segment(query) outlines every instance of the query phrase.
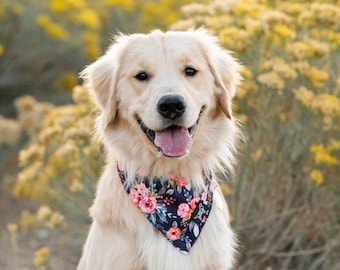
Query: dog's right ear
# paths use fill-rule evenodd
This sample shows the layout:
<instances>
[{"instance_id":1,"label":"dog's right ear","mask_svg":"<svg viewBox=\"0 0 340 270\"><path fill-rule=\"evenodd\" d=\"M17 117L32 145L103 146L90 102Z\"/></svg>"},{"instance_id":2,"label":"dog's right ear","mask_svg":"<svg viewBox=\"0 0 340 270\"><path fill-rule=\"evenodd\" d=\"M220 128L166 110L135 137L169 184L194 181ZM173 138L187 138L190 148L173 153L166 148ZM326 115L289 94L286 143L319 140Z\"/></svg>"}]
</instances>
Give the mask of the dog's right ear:
<instances>
[{"instance_id":1,"label":"dog's right ear","mask_svg":"<svg viewBox=\"0 0 340 270\"><path fill-rule=\"evenodd\" d=\"M101 109L102 113L100 117L100 126L104 129L112 122L113 122L117 115L117 104L116 91L118 80L118 76L119 64L122 53L125 46L124 42L120 42L118 37L117 42L110 47L105 54L93 63L86 67L80 74L81 78L83 78L86 86L89 90L91 95L94 99L97 106ZM123 39L122 36L119 37Z\"/></svg>"},{"instance_id":2,"label":"dog's right ear","mask_svg":"<svg viewBox=\"0 0 340 270\"><path fill-rule=\"evenodd\" d=\"M241 79L239 72L240 66L236 60L232 57L230 53L222 48L219 44L218 40L214 37L209 34L206 30L202 28L193 32L196 36L200 42L202 50L206 58L207 63L209 67L210 71L214 78L216 88L216 92L215 94L219 107L227 118L232 119L232 98L234 97L237 85L240 83Z\"/></svg>"}]
</instances>

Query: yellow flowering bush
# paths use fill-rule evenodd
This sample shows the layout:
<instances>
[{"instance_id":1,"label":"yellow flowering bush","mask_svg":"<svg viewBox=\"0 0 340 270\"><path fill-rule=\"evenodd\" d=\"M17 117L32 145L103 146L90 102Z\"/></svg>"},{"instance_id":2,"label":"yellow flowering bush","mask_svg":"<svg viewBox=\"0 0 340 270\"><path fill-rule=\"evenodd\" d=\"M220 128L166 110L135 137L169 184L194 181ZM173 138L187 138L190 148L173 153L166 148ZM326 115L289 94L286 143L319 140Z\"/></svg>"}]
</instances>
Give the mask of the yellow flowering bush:
<instances>
[{"instance_id":1,"label":"yellow flowering bush","mask_svg":"<svg viewBox=\"0 0 340 270\"><path fill-rule=\"evenodd\" d=\"M74 87L74 100L77 104L60 106L56 108L46 115L41 129L35 142L30 144L28 147L20 151L18 160L19 164L23 169L19 172L16 183L13 188L13 194L18 198L28 198L54 207L58 209L74 209L73 207L79 208L79 216L87 217L86 210L88 204L83 204L84 201L90 200L91 196L87 196L93 192L94 182L98 177L98 172L103 164L97 147L91 143L91 136L94 123L94 118L91 113L92 104L85 89L80 86ZM51 215L50 224L58 224L58 215L55 213ZM79 193L78 198L70 195L74 193ZM69 199L65 200L66 194L70 194ZM41 211L49 209L45 207Z\"/></svg>"},{"instance_id":2,"label":"yellow flowering bush","mask_svg":"<svg viewBox=\"0 0 340 270\"><path fill-rule=\"evenodd\" d=\"M172 29L184 30L194 26L203 26L219 37L223 46L232 51L245 67L240 71L244 79L236 95L235 108L248 136L247 144L242 147L243 153L229 199L236 229L240 236L243 249L239 269L330 269L335 265L339 265L339 260L336 254L340 253L339 221L340 190L339 186L340 164L339 136L340 132L340 35L340 2L336 0L332 1L222 1L214 0L201 5L191 4L182 8L185 18L172 25Z\"/></svg>"}]
</instances>

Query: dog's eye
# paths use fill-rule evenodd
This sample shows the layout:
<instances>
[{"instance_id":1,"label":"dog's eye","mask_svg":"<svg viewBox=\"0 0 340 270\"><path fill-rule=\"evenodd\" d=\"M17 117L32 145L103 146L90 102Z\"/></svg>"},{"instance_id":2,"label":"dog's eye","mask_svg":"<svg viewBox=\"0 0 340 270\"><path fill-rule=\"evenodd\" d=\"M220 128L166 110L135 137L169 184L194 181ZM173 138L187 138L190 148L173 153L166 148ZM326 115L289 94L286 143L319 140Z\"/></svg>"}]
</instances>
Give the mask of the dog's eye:
<instances>
[{"instance_id":1,"label":"dog's eye","mask_svg":"<svg viewBox=\"0 0 340 270\"><path fill-rule=\"evenodd\" d=\"M188 76L190 76L191 77L196 75L197 71L196 69L190 67L186 67L184 73L185 71L185 75Z\"/></svg>"},{"instance_id":2,"label":"dog's eye","mask_svg":"<svg viewBox=\"0 0 340 270\"><path fill-rule=\"evenodd\" d=\"M138 80L141 81L143 81L148 80L149 78L148 74L145 72L141 72L139 73L134 77Z\"/></svg>"}]
</instances>

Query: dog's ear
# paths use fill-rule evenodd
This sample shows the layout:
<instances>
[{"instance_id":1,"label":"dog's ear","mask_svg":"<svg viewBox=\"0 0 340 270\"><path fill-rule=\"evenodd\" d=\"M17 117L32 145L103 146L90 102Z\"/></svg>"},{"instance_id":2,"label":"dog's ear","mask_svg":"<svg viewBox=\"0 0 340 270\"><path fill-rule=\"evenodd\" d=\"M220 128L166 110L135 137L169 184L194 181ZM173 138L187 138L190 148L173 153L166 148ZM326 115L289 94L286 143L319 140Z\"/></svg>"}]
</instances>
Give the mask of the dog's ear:
<instances>
[{"instance_id":1,"label":"dog's ear","mask_svg":"<svg viewBox=\"0 0 340 270\"><path fill-rule=\"evenodd\" d=\"M239 83L241 79L239 74L239 70L240 66L228 52L218 49L220 50L215 51L215 56L211 60L210 69L214 77L217 90L216 94L217 100L224 114L230 119L232 118L232 98L235 96L236 88Z\"/></svg>"},{"instance_id":2,"label":"dog's ear","mask_svg":"<svg viewBox=\"0 0 340 270\"><path fill-rule=\"evenodd\" d=\"M100 117L100 127L105 129L116 117L117 113L117 106L116 89L118 81L118 74L120 59L125 45L123 41L118 41L124 37L121 36L116 39L116 43L109 48L106 53L93 63L86 67L80 74L89 90L91 95L94 99L97 106L101 109L102 113Z\"/></svg>"},{"instance_id":3,"label":"dog's ear","mask_svg":"<svg viewBox=\"0 0 340 270\"><path fill-rule=\"evenodd\" d=\"M202 47L205 52L210 71L214 78L216 89L215 95L218 103L224 114L230 119L232 118L232 99L235 94L237 85L240 83L241 79L239 72L241 66L238 63L230 54L231 53L221 48L218 44L217 39L211 36L204 30L198 30L199 34L202 36L201 41Z\"/></svg>"}]
</instances>

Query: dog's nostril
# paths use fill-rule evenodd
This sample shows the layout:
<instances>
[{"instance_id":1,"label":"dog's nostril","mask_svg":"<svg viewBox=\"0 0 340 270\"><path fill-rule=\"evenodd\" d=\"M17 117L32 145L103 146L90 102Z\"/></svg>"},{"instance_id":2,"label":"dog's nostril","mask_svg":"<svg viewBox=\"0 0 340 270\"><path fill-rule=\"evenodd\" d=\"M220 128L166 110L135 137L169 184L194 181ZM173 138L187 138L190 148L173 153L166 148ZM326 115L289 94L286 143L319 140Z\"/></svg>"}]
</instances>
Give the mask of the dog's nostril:
<instances>
[{"instance_id":1,"label":"dog's nostril","mask_svg":"<svg viewBox=\"0 0 340 270\"><path fill-rule=\"evenodd\" d=\"M160 104L159 108L159 112L164 113L168 111L169 111L170 107L169 104Z\"/></svg>"},{"instance_id":2,"label":"dog's nostril","mask_svg":"<svg viewBox=\"0 0 340 270\"><path fill-rule=\"evenodd\" d=\"M161 97L158 103L158 111L163 117L168 118L174 119L180 117L185 111L186 105L185 101L183 97L178 95L169 95Z\"/></svg>"},{"instance_id":3,"label":"dog's nostril","mask_svg":"<svg viewBox=\"0 0 340 270\"><path fill-rule=\"evenodd\" d=\"M184 103L178 103L176 106L176 110L180 111L181 110L185 109L185 107Z\"/></svg>"}]
</instances>

